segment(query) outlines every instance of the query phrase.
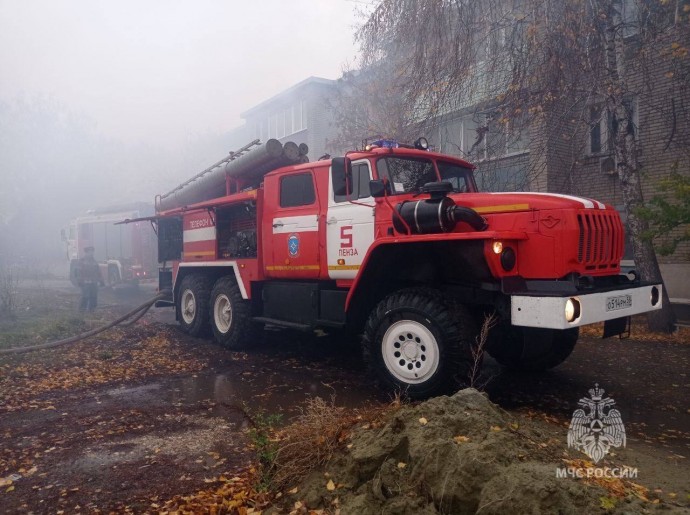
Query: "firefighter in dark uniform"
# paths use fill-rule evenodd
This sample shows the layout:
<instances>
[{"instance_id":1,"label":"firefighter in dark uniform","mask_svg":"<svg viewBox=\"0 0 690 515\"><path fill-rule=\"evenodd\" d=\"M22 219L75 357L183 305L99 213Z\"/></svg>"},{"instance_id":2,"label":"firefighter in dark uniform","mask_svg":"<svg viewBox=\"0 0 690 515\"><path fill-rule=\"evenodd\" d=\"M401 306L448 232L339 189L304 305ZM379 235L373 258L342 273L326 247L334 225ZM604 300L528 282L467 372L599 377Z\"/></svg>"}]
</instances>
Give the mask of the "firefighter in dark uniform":
<instances>
[{"instance_id":1,"label":"firefighter in dark uniform","mask_svg":"<svg viewBox=\"0 0 690 515\"><path fill-rule=\"evenodd\" d=\"M84 250L84 256L79 260L78 273L78 283L82 291L82 295L80 305L80 311L92 311L97 307L98 285L104 286L98 263L94 257L94 247L86 247Z\"/></svg>"}]
</instances>

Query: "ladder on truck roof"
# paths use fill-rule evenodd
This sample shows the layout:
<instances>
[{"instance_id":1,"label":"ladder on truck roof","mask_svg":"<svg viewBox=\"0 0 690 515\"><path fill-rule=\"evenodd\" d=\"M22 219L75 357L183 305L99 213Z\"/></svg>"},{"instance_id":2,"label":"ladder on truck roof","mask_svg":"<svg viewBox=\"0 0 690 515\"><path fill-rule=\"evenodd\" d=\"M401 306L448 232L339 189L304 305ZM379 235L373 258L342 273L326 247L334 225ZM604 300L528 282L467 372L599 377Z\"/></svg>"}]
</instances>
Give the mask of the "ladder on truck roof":
<instances>
[{"instance_id":1,"label":"ladder on truck roof","mask_svg":"<svg viewBox=\"0 0 690 515\"><path fill-rule=\"evenodd\" d=\"M234 160L247 153L260 143L260 139L256 139L236 151L230 151L229 155L225 158L210 166L179 185L164 195L156 195L155 200L155 205L159 207L161 198L169 196L182 189L186 186L199 179L219 166Z\"/></svg>"}]
</instances>

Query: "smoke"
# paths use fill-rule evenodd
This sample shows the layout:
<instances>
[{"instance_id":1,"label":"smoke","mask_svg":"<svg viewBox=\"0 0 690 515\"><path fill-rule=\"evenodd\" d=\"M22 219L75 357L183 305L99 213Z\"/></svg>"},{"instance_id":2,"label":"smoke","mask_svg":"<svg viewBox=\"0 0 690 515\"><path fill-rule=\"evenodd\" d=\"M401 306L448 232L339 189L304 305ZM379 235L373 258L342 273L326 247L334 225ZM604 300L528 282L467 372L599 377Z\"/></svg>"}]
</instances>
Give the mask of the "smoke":
<instances>
[{"instance_id":1,"label":"smoke","mask_svg":"<svg viewBox=\"0 0 690 515\"><path fill-rule=\"evenodd\" d=\"M267 0L260 5L220 0L164 0L107 2L103 0L28 1L0 0L0 215L0 259L19 261L39 254L50 259L65 259L59 230L87 209L137 201L153 202L154 196L168 190L233 151L229 131L243 123L239 114L312 75L336 79L345 61L353 58L354 11L357 4L346 0L324 2L317 0Z\"/></svg>"},{"instance_id":2,"label":"smoke","mask_svg":"<svg viewBox=\"0 0 690 515\"><path fill-rule=\"evenodd\" d=\"M96 122L82 115L76 115L54 100L37 97L30 99L23 98L10 103L0 101L0 259L16 262L39 257L46 260L62 259L64 252L60 230L68 225L69 220L89 209L139 201L153 202L155 194L170 188L172 184L229 151L220 132L193 135L183 144L173 148L165 148L155 143L128 144L116 139L104 137L96 128Z\"/></svg>"}]
</instances>

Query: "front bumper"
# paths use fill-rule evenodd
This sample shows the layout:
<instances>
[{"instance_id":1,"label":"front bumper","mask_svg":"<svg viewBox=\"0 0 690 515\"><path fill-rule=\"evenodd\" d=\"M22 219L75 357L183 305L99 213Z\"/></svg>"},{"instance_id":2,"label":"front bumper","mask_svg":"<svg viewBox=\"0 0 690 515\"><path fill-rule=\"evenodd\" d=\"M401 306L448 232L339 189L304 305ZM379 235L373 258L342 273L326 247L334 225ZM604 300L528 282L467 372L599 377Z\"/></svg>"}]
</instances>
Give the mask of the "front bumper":
<instances>
[{"instance_id":1,"label":"front bumper","mask_svg":"<svg viewBox=\"0 0 690 515\"><path fill-rule=\"evenodd\" d=\"M608 289L604 291L566 295L547 296L531 295L511 295L511 325L542 328L561 329L567 329L618 318L631 316L661 309L662 305L662 284L649 284L621 289ZM579 315L571 321L566 320L566 303L570 299L579 303Z\"/></svg>"}]
</instances>

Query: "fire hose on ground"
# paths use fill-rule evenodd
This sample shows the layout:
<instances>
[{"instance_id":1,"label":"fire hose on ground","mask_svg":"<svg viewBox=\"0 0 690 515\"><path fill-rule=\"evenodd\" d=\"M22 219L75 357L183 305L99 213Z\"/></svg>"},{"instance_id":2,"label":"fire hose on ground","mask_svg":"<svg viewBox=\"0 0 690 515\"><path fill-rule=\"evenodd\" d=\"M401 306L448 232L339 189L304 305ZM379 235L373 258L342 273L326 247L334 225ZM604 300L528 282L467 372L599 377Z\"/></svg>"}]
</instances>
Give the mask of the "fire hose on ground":
<instances>
[{"instance_id":1,"label":"fire hose on ground","mask_svg":"<svg viewBox=\"0 0 690 515\"><path fill-rule=\"evenodd\" d=\"M32 346L26 346L7 349L0 349L0 355L13 354L19 354L39 350L52 348L76 342L98 334L119 325L130 326L138 321L157 301L171 298L171 291L167 289L159 292L156 296L108 324L92 330L67 338Z\"/></svg>"}]
</instances>

